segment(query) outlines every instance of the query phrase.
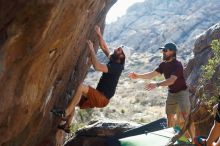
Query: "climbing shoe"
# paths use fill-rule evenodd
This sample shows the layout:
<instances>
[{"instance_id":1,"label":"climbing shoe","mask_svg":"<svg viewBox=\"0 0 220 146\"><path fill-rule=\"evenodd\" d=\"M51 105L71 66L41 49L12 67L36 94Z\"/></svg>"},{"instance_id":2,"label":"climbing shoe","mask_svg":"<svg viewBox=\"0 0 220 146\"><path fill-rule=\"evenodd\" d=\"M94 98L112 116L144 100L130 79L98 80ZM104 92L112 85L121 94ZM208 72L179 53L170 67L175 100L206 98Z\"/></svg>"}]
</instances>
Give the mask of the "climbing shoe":
<instances>
[{"instance_id":1,"label":"climbing shoe","mask_svg":"<svg viewBox=\"0 0 220 146\"><path fill-rule=\"evenodd\" d=\"M58 109L52 109L51 111L53 114L54 115L61 118L66 118L66 114L64 110Z\"/></svg>"},{"instance_id":2,"label":"climbing shoe","mask_svg":"<svg viewBox=\"0 0 220 146\"><path fill-rule=\"evenodd\" d=\"M62 124L64 125L58 125L58 127L57 128L62 130L66 132L67 133L71 133L70 127L66 128L66 124Z\"/></svg>"}]
</instances>

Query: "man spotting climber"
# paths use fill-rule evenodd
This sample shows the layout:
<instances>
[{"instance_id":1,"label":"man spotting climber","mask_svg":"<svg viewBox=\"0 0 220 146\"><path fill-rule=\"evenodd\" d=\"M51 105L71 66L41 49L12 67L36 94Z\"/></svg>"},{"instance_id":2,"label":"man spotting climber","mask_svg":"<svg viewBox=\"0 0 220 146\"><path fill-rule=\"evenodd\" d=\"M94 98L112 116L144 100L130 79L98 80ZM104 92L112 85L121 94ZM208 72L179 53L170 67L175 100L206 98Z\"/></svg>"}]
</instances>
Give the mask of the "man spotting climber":
<instances>
[{"instance_id":1,"label":"man spotting climber","mask_svg":"<svg viewBox=\"0 0 220 146\"><path fill-rule=\"evenodd\" d=\"M146 90L152 90L158 87L163 86L168 86L168 96L166 102L166 107L167 121L168 127L172 127L175 126L175 114L177 114L177 111L181 113L184 119L188 116L190 108L189 91L188 93L186 82L184 78L183 71L183 67L181 63L176 58L177 48L175 44L173 43L167 43L165 46L160 48L163 54L163 62L154 71L147 73L144 74L130 73L129 76L132 79L142 78L143 79L151 79L156 76L163 74L165 78L165 80L160 82L153 82L146 85Z\"/></svg>"},{"instance_id":2,"label":"man spotting climber","mask_svg":"<svg viewBox=\"0 0 220 146\"><path fill-rule=\"evenodd\" d=\"M90 40L87 42L90 56L91 62L95 70L98 71L103 72L96 89L95 89L90 86L84 84L80 84L74 96L65 111L59 110L53 110L51 111L55 114L54 115L62 117L62 119L66 121L67 122L63 125L59 125L58 127L68 133L70 132L69 128L73 117L74 115L75 107L78 106L82 109L93 108L95 107L100 108L104 107L108 105L110 99L114 96L116 89L117 84L123 70L124 69L125 59L127 56L125 50L125 49L127 49L122 46L115 49L113 53L110 53L110 51L105 41L104 40L100 30L100 26L96 26L95 31L98 37L100 46L105 55L108 57L109 61L106 65L101 63L97 60L93 46L93 44Z\"/></svg>"}]
</instances>

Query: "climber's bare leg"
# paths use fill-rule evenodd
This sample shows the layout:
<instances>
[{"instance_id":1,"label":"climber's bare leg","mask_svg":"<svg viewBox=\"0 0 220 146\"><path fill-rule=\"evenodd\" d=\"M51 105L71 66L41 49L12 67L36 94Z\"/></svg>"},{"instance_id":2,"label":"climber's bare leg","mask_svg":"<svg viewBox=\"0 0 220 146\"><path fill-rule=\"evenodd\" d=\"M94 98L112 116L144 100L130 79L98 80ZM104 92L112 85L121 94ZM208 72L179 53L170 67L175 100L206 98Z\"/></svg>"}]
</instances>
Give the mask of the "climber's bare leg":
<instances>
[{"instance_id":1,"label":"climber's bare leg","mask_svg":"<svg viewBox=\"0 0 220 146\"><path fill-rule=\"evenodd\" d=\"M175 115L176 114L167 114L167 126L170 127L174 127L175 125L175 117L174 119Z\"/></svg>"},{"instance_id":2,"label":"climber's bare leg","mask_svg":"<svg viewBox=\"0 0 220 146\"><path fill-rule=\"evenodd\" d=\"M82 84L80 84L74 96L68 106L66 110L65 109L66 115L67 116L69 116L73 114L74 115L75 108L80 101L80 100L82 96L82 95L87 96L87 94L89 90L89 86Z\"/></svg>"},{"instance_id":3,"label":"climber's bare leg","mask_svg":"<svg viewBox=\"0 0 220 146\"><path fill-rule=\"evenodd\" d=\"M219 123L215 121L215 122L208 137L207 142L207 146L213 146L213 142L214 142L219 138L220 134L220 123Z\"/></svg>"}]
</instances>

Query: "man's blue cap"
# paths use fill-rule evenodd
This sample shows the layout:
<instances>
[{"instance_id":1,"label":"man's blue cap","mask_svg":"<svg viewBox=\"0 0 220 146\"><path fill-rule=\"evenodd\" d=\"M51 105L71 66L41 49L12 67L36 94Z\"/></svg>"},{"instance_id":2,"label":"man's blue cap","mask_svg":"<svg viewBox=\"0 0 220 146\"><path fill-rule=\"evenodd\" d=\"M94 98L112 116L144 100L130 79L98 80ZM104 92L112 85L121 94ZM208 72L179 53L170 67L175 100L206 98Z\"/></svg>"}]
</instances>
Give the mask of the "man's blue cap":
<instances>
[{"instance_id":1,"label":"man's blue cap","mask_svg":"<svg viewBox=\"0 0 220 146\"><path fill-rule=\"evenodd\" d=\"M164 47L160 47L159 49L163 49L161 50L166 49L174 51L177 51L177 48L175 44L173 43L167 43L167 45L166 43Z\"/></svg>"}]
</instances>

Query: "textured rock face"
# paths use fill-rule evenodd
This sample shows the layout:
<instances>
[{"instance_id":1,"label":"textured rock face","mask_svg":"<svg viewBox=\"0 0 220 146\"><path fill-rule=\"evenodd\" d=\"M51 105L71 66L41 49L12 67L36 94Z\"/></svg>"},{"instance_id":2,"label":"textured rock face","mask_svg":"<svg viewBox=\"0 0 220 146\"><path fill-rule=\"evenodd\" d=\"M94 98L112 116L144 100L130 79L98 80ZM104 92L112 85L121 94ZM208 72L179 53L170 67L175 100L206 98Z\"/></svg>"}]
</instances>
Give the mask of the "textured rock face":
<instances>
[{"instance_id":1,"label":"textured rock face","mask_svg":"<svg viewBox=\"0 0 220 146\"><path fill-rule=\"evenodd\" d=\"M205 32L199 36L195 43L193 53L194 51L194 58L190 60L186 69L188 78L188 82L191 88L192 87L196 87L197 83L198 85L198 80L200 76L201 70L201 66L206 64L208 59L212 56L211 45L212 40L217 39L219 40L220 38L220 23L217 23L217 24L211 27ZM216 81L217 81L216 79L219 77L218 70L217 71L214 77L212 78L216 80L213 80L211 80L217 83Z\"/></svg>"},{"instance_id":2,"label":"textured rock face","mask_svg":"<svg viewBox=\"0 0 220 146\"><path fill-rule=\"evenodd\" d=\"M97 121L90 124L86 127L82 129L81 129L77 132L76 133L75 137L66 144L65 146L95 146L93 145L102 146L106 146L106 139L109 137L120 133L131 129L140 126L140 125L130 123L122 122L109 121L103 120L105 121Z\"/></svg>"},{"instance_id":3,"label":"textured rock face","mask_svg":"<svg viewBox=\"0 0 220 146\"><path fill-rule=\"evenodd\" d=\"M209 58L212 56L211 45L212 40L216 39L220 40L220 23L218 23L210 28L205 32L199 36L195 43L193 53L194 51L194 58L190 60L187 66L186 70L187 80L190 90L193 94L198 90L201 85L198 84L198 82L201 77L201 66L206 64ZM208 113L207 112L207 107L205 106L201 106L200 110L194 118L194 120L197 124L196 125L197 131L197 135L207 135L213 123L213 117ZM211 80L207 82L208 83L202 86L204 86L204 90L200 91L205 93L207 97L212 97L213 95L215 96L220 94L213 91L215 91L212 84L216 84L218 87L220 84L220 69L218 66L216 72L213 76Z\"/></svg>"},{"instance_id":4,"label":"textured rock face","mask_svg":"<svg viewBox=\"0 0 220 146\"><path fill-rule=\"evenodd\" d=\"M63 1L41 0L15 0L13 1L0 1L0 93L0 145L7 146L32 145L30 146L39 145L46 146L59 145L62 141L63 132L56 131L56 126L59 121L50 114L50 111L54 106L65 107L69 99L73 96L74 92L78 85L84 78L89 65L87 62L86 40L90 39L95 42L96 47L98 42L95 40L93 28L96 23L104 27L106 13L116 0L67 0ZM59 143L55 141L56 136L60 140Z\"/></svg>"},{"instance_id":5,"label":"textured rock face","mask_svg":"<svg viewBox=\"0 0 220 146\"><path fill-rule=\"evenodd\" d=\"M115 46L123 44L130 47L134 48L134 52L131 60L138 60L140 55L144 57L149 62L150 66L144 65L144 68L149 70L154 69L151 64L158 64L155 62L160 62L160 53L158 50L159 47L167 42L171 41L176 43L179 49L178 54L178 58L187 64L188 59L192 57L192 51L196 36L206 30L210 27L218 22L220 17L220 0L196 0L192 2L191 0L177 0L179 1L171 0L145 0L144 2L136 4L129 8L126 15L125 15L120 18L115 22L106 26L105 35L106 40L112 45ZM138 54L137 57L134 54Z\"/></svg>"}]
</instances>

